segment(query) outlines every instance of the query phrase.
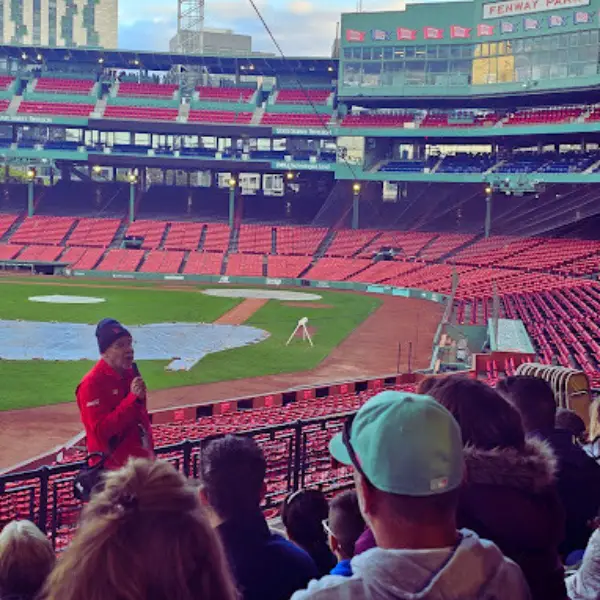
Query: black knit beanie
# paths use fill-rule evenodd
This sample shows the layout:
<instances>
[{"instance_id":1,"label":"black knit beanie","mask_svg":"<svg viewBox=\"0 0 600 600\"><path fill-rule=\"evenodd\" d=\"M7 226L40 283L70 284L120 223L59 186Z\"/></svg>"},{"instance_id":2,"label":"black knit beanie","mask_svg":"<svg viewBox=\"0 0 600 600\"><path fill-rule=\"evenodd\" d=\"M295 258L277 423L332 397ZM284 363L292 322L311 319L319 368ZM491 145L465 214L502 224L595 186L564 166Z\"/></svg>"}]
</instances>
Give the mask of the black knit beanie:
<instances>
[{"instance_id":1,"label":"black knit beanie","mask_svg":"<svg viewBox=\"0 0 600 600\"><path fill-rule=\"evenodd\" d=\"M131 336L130 332L121 324L115 319L106 318L99 322L96 329L96 336L100 353L102 354L118 339L125 336Z\"/></svg>"}]
</instances>

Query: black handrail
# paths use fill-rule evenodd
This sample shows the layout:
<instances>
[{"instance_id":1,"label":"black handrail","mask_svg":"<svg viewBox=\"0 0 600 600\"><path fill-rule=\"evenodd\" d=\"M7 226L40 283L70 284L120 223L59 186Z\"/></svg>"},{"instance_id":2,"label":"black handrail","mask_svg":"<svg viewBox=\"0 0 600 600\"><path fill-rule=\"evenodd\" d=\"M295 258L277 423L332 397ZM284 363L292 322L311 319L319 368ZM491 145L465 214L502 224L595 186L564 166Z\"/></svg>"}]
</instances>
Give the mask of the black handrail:
<instances>
[{"instance_id":1,"label":"black handrail","mask_svg":"<svg viewBox=\"0 0 600 600\"><path fill-rule=\"evenodd\" d=\"M328 456L327 448L309 448L312 435L340 427L344 419L354 413L346 412L334 415L238 432L235 434L256 438L259 444L267 445L281 443L276 452L267 453L267 480L277 490L268 492L263 509L268 510L277 507L285 496L305 485L325 489L340 489L351 485L351 479L348 473L339 477L320 480L315 475ZM26 511L20 505L13 509L11 518L27 518L35 522L41 530L47 533L55 546L60 536L59 530L64 520L74 524L73 515L77 516L82 504L72 498L61 506L61 495L57 486L61 484L70 489L75 476L86 463L81 461L66 464L43 466L34 470L0 475L0 504L10 504L19 493L29 493L30 499ZM220 434L193 440L187 440L158 448L155 455L163 457L170 462L187 477L196 479L198 475L198 457L207 443L224 435Z\"/></svg>"}]
</instances>

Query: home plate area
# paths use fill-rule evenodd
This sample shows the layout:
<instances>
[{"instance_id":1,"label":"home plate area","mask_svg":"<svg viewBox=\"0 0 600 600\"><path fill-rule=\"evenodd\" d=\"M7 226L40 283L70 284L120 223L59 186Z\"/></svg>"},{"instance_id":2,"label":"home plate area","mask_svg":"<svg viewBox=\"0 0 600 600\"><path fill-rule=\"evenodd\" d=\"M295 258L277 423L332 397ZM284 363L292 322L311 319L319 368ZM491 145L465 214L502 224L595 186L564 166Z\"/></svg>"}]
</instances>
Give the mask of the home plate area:
<instances>
[{"instance_id":1,"label":"home plate area","mask_svg":"<svg viewBox=\"0 0 600 600\"><path fill-rule=\"evenodd\" d=\"M236 325L192 323L160 323L129 327L135 342L136 360L169 360L170 364L165 368L172 371L189 370L208 354L258 343L268 338L269 332L257 328L243 325ZM96 360L98 356L98 349L95 336L95 325L68 323L56 323L25 321L0 320L0 360L35 360L58 361Z\"/></svg>"}]
</instances>

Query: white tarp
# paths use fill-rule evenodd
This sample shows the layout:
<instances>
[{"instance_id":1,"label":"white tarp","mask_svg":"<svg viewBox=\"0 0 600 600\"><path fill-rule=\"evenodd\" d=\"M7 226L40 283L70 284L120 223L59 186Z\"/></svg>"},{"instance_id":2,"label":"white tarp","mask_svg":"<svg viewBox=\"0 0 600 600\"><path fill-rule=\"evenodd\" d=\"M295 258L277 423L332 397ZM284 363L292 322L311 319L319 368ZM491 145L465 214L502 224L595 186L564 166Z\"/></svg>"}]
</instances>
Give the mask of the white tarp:
<instances>
[{"instance_id":1,"label":"white tarp","mask_svg":"<svg viewBox=\"0 0 600 600\"><path fill-rule=\"evenodd\" d=\"M268 332L254 327L217 324L189 323L161 323L128 327L134 338L136 360L170 360L167 370L189 370L207 354L257 343L264 340L269 336ZM72 361L84 359L95 360L99 357L95 334L95 325L67 323L55 323L26 321L0 320L0 360L27 360Z\"/></svg>"}]
</instances>

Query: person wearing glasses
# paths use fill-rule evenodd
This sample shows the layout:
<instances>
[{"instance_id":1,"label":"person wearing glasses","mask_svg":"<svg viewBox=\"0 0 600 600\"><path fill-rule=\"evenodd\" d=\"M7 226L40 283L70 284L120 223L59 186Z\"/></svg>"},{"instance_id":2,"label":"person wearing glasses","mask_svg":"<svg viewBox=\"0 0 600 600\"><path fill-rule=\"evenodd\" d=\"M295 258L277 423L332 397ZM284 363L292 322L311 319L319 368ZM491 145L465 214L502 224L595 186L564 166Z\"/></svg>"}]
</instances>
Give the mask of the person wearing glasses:
<instances>
[{"instance_id":1,"label":"person wearing glasses","mask_svg":"<svg viewBox=\"0 0 600 600\"><path fill-rule=\"evenodd\" d=\"M355 554L355 544L365 529L365 523L361 513L357 495L355 490L348 490L338 495L330 502L328 519L322 523L328 536L329 544L339 562L331 571L331 575L352 576L351 560Z\"/></svg>"},{"instance_id":2,"label":"person wearing glasses","mask_svg":"<svg viewBox=\"0 0 600 600\"><path fill-rule=\"evenodd\" d=\"M396 600L409 599L429 600L454 599L487 600L506 598L513 600L529 600L530 592L520 568L504 556L494 543L479 538L473 531L456 529L456 513L464 471L463 447L459 425L449 411L430 397L393 391L385 391L370 399L346 425L343 434L339 434L330 441L330 452L338 462L353 467L356 491L363 516L373 533L378 546L351 560L352 577L330 575L309 584L308 588L293 595L292 599Z\"/></svg>"}]
</instances>

